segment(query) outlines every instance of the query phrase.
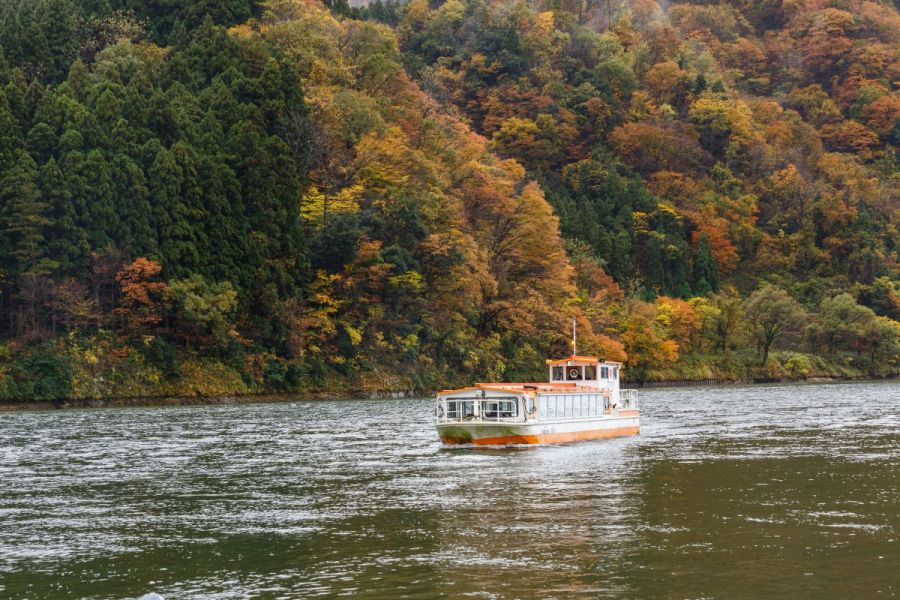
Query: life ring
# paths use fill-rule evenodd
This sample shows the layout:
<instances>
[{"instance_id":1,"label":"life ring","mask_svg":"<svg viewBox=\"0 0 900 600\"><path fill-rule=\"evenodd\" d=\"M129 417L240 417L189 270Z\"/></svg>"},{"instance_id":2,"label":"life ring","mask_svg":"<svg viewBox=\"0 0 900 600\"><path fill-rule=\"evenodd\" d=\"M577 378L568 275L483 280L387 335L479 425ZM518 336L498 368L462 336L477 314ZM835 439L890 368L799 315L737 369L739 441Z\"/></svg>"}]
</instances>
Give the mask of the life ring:
<instances>
[{"instance_id":1,"label":"life ring","mask_svg":"<svg viewBox=\"0 0 900 600\"><path fill-rule=\"evenodd\" d=\"M570 379L575 379L579 378L580 374L580 370L577 368L573 368L569 370L569 373Z\"/></svg>"}]
</instances>

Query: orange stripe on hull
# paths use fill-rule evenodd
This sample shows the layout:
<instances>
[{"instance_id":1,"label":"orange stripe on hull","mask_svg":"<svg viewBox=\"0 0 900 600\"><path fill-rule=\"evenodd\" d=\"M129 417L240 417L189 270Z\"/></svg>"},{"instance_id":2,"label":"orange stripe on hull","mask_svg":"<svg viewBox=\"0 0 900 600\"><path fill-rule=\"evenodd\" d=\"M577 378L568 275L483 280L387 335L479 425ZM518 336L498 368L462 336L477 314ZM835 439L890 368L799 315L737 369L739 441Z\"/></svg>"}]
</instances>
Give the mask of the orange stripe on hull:
<instances>
[{"instance_id":1,"label":"orange stripe on hull","mask_svg":"<svg viewBox=\"0 0 900 600\"><path fill-rule=\"evenodd\" d=\"M475 445L504 445L527 444L548 444L603 439L626 436L638 435L640 431L639 426L617 428L541 434L531 435L515 435L474 439L470 442ZM444 443L450 444L469 443L453 439L442 439Z\"/></svg>"}]
</instances>

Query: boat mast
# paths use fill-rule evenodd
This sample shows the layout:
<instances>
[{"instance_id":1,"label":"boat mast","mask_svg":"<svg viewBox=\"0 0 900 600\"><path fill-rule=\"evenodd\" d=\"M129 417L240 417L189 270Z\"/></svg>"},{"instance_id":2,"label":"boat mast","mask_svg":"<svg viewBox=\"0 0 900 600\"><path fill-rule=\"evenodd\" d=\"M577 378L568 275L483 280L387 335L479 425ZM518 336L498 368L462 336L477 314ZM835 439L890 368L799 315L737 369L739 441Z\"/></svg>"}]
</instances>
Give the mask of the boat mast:
<instances>
[{"instance_id":1,"label":"boat mast","mask_svg":"<svg viewBox=\"0 0 900 600\"><path fill-rule=\"evenodd\" d=\"M573 356L577 356L577 345L576 322L576 318L573 317L572 324L573 326L572 330L572 334Z\"/></svg>"}]
</instances>

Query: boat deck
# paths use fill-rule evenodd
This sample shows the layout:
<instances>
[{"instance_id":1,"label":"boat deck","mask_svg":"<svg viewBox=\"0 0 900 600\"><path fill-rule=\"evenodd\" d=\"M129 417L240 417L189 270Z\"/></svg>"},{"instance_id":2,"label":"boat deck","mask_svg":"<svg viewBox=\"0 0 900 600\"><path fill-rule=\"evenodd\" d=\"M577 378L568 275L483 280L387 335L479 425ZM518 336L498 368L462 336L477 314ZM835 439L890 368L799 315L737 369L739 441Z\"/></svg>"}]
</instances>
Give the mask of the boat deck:
<instances>
[{"instance_id":1,"label":"boat deck","mask_svg":"<svg viewBox=\"0 0 900 600\"><path fill-rule=\"evenodd\" d=\"M520 392L575 392L598 393L605 395L609 395L609 389L583 385L573 382L531 383L525 382L523 383L477 383L471 386L457 389L442 390L439 394L446 394L480 389L489 390Z\"/></svg>"}]
</instances>

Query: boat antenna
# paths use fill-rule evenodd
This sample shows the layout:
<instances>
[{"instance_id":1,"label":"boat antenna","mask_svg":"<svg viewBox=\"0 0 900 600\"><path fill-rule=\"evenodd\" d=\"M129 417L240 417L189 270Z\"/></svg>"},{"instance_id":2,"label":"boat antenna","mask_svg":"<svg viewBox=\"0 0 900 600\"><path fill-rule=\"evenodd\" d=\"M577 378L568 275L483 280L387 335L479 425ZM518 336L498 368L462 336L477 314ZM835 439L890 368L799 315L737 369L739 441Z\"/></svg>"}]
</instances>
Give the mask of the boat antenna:
<instances>
[{"instance_id":1,"label":"boat antenna","mask_svg":"<svg viewBox=\"0 0 900 600\"><path fill-rule=\"evenodd\" d=\"M577 342L576 323L576 319L577 318L573 317L572 322L572 336L573 356L577 356Z\"/></svg>"}]
</instances>

